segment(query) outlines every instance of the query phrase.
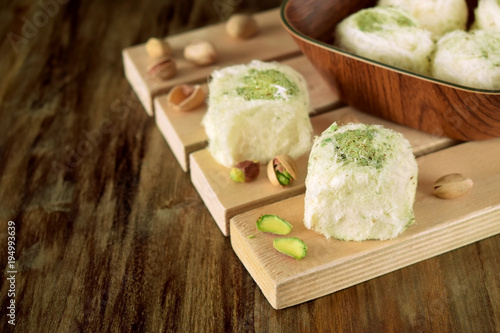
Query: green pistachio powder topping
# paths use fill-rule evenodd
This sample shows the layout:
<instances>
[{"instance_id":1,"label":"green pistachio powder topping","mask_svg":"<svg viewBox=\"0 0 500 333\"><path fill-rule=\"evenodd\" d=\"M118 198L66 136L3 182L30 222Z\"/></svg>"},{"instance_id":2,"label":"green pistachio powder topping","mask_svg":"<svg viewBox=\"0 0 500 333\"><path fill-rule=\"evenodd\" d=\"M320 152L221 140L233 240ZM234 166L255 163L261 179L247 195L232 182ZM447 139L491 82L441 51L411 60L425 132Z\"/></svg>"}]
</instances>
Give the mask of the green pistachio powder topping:
<instances>
[{"instance_id":1,"label":"green pistachio powder topping","mask_svg":"<svg viewBox=\"0 0 500 333\"><path fill-rule=\"evenodd\" d=\"M354 163L358 166L369 166L378 169L382 168L386 159L386 153L374 146L374 139L377 134L377 130L369 126L365 128L350 130L337 134L332 138L325 139L321 142L321 146L323 147L328 144L334 144L337 152L337 163L344 163L342 164ZM334 132L338 129L338 125L333 125L328 129L332 132ZM389 143L382 142L383 147L388 147Z\"/></svg>"},{"instance_id":2,"label":"green pistachio powder topping","mask_svg":"<svg viewBox=\"0 0 500 333\"><path fill-rule=\"evenodd\" d=\"M356 17L356 22L360 30L366 32L373 32L380 31L384 29L384 25L391 22L401 27L416 27L415 23L407 17L396 12L389 14L384 14L376 12L368 11L361 11Z\"/></svg>"},{"instance_id":3,"label":"green pistachio powder topping","mask_svg":"<svg viewBox=\"0 0 500 333\"><path fill-rule=\"evenodd\" d=\"M273 100L287 100L288 96L292 96L298 94L298 88L296 84L292 82L281 72L274 69L262 70L250 69L247 75L244 76L242 81L246 86L238 87L236 88L236 92L246 100L254 100L258 99Z\"/></svg>"}]
</instances>

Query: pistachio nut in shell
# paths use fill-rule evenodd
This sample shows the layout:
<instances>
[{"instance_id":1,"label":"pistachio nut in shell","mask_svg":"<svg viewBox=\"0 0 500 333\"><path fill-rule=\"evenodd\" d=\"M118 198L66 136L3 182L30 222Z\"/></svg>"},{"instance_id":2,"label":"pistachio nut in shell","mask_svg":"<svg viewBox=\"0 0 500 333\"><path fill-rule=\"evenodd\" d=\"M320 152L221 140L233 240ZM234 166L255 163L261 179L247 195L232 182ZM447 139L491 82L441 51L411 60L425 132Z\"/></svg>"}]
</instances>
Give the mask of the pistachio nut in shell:
<instances>
[{"instance_id":1,"label":"pistachio nut in shell","mask_svg":"<svg viewBox=\"0 0 500 333\"><path fill-rule=\"evenodd\" d=\"M461 174L457 173L452 173L440 177L435 181L433 189L433 193L438 197L444 199L454 199L462 196L468 192L473 186L473 181L469 178Z\"/></svg>"},{"instance_id":2,"label":"pistachio nut in shell","mask_svg":"<svg viewBox=\"0 0 500 333\"><path fill-rule=\"evenodd\" d=\"M177 72L177 67L175 61L169 57L165 57L152 64L147 70L149 75L157 79L162 80L167 80L176 76Z\"/></svg>"},{"instance_id":3,"label":"pistachio nut in shell","mask_svg":"<svg viewBox=\"0 0 500 333\"><path fill-rule=\"evenodd\" d=\"M273 185L278 186L286 186L291 184L297 177L297 164L293 158L286 154L282 154L277 156L270 160L267 166L267 174L270 181Z\"/></svg>"},{"instance_id":4,"label":"pistachio nut in shell","mask_svg":"<svg viewBox=\"0 0 500 333\"><path fill-rule=\"evenodd\" d=\"M202 66L209 65L215 63L218 57L217 52L214 47L210 42L203 40L197 40L192 42L185 46L183 53L185 59L191 61L197 65Z\"/></svg>"},{"instance_id":5,"label":"pistachio nut in shell","mask_svg":"<svg viewBox=\"0 0 500 333\"><path fill-rule=\"evenodd\" d=\"M226 31L228 35L234 38L243 39L248 39L256 35L259 29L256 21L251 15L247 14L233 14L228 20L226 24Z\"/></svg>"},{"instance_id":6,"label":"pistachio nut in shell","mask_svg":"<svg viewBox=\"0 0 500 333\"><path fill-rule=\"evenodd\" d=\"M171 48L167 41L163 39L152 37L150 38L149 38L145 45L145 47L146 51L150 58L151 58L155 59L170 56L172 52Z\"/></svg>"}]
</instances>

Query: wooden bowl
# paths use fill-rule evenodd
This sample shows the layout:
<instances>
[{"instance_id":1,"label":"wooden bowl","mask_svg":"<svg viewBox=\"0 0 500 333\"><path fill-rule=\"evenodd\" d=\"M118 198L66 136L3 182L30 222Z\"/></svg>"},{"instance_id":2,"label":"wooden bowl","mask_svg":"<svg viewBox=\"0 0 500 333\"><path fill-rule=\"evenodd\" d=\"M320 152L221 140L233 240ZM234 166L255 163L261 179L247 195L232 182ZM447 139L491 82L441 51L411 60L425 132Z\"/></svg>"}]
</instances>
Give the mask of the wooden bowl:
<instances>
[{"instance_id":1,"label":"wooden bowl","mask_svg":"<svg viewBox=\"0 0 500 333\"><path fill-rule=\"evenodd\" d=\"M438 80L434 78L413 73L355 55L333 46L333 33L337 24L347 16L363 8L374 6L377 1L363 0L344 1L340 0L285 0L281 12L282 23L297 43L304 54L312 63L330 85L337 89L343 101L360 110L403 125L433 134L459 140L481 140L500 137L500 91L474 89ZM477 1L469 1L469 19L472 20Z\"/></svg>"}]
</instances>

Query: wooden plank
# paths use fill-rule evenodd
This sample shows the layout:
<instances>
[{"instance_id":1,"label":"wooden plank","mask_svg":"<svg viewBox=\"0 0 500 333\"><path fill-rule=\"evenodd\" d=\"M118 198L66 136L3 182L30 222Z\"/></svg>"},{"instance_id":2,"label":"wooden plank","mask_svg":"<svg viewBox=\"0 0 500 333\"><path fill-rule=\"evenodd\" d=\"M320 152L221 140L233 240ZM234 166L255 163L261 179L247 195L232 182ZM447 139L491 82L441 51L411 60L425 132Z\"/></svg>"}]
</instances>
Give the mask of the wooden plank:
<instances>
[{"instance_id":1,"label":"wooden plank","mask_svg":"<svg viewBox=\"0 0 500 333\"><path fill-rule=\"evenodd\" d=\"M156 112L154 116L158 128L169 146L182 169L186 172L189 170L189 154L193 152L204 148L207 144L207 136L201 122L207 108L206 103L204 103L197 108L187 112L179 112L168 106L166 96L161 96L154 99ZM204 91L208 94L208 86L205 84L200 85Z\"/></svg>"},{"instance_id":2,"label":"wooden plank","mask_svg":"<svg viewBox=\"0 0 500 333\"><path fill-rule=\"evenodd\" d=\"M279 9L273 9L254 15L260 30L256 36L247 40L240 40L230 37L225 31L225 22L220 23L165 38L171 46L173 51L172 57L176 61L178 72L177 76L167 81L158 81L147 75L147 68L155 62L146 54L145 43L124 49L122 53L123 58L125 75L133 88L148 114L152 116L154 112L153 100L155 96L167 93L172 86L179 84L206 81L211 72L215 69L238 63L246 63L257 58L264 61L282 59L301 53L291 37L281 25L279 18ZM214 65L206 66L198 66L184 59L183 54L184 47L194 40L206 40L212 43L218 52L218 60Z\"/></svg>"},{"instance_id":3,"label":"wooden plank","mask_svg":"<svg viewBox=\"0 0 500 333\"><path fill-rule=\"evenodd\" d=\"M500 138L487 141L469 142L418 158L419 170L419 182L414 207L416 222L395 240L383 241L347 242L326 238L322 235L307 229L303 226L304 194L238 215L231 220L231 243L236 253L274 308L284 308L326 295L342 289L496 234L500 232L500 172ZM278 253L272 246L273 235L258 232L254 223L261 214L276 214L289 221L294 227L289 235L303 239L308 247L308 255L299 261ZM439 176L453 172L463 173L474 181L474 187L463 197L453 200L439 199L432 194L432 184Z\"/></svg>"},{"instance_id":4,"label":"wooden plank","mask_svg":"<svg viewBox=\"0 0 500 333\"><path fill-rule=\"evenodd\" d=\"M284 188L276 187L271 184L267 177L265 165L261 165L259 176L252 182L243 184L233 182L229 177L229 169L217 163L212 157L207 148L190 154L190 168L191 181L220 229L225 236L229 236L229 222L230 218L236 215L263 205L285 199L299 194L304 192L304 183L305 179L308 154L304 154L297 160L298 170L298 177L294 183Z\"/></svg>"},{"instance_id":5,"label":"wooden plank","mask_svg":"<svg viewBox=\"0 0 500 333\"><path fill-rule=\"evenodd\" d=\"M214 219L224 235L229 236L229 221L233 216L269 203L285 199L305 192L305 177L307 170L308 152L297 160L299 178L291 186L280 188L272 186L267 178L265 166L261 166L260 176L254 182L243 184L237 184L229 179L229 169L216 163L207 148L190 154L191 178L194 185ZM412 145L415 154L419 156L430 151L436 150L454 144L454 141L444 138L437 137L376 118L367 114L362 113L350 107L337 110L310 117L314 131L314 135L318 135L334 122L353 119L366 123L379 124L403 133Z\"/></svg>"},{"instance_id":6,"label":"wooden plank","mask_svg":"<svg viewBox=\"0 0 500 333\"><path fill-rule=\"evenodd\" d=\"M206 112L206 105L204 104L197 109L189 112L180 113L172 109L168 104L166 100L166 95L155 97L154 102L156 112L155 114L157 125L173 152L177 160L184 171L189 171L189 154L206 146L207 137L201 124L202 119ZM308 59L303 56L299 56L294 58L282 61L283 64L288 65L296 70L303 75L307 83L311 101L311 113L318 113L328 109L335 108L341 105L337 91L332 91L317 72ZM208 89L207 84L202 84L203 87L208 94Z\"/></svg>"}]
</instances>

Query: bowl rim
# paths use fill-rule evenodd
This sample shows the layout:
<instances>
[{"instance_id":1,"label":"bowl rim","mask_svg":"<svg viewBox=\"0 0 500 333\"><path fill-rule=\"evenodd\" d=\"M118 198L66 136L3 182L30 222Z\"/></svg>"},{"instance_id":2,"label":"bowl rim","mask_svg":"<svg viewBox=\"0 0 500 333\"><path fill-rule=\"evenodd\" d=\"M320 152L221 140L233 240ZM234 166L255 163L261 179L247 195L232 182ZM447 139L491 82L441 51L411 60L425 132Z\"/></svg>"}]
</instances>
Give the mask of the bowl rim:
<instances>
[{"instance_id":1,"label":"bowl rim","mask_svg":"<svg viewBox=\"0 0 500 333\"><path fill-rule=\"evenodd\" d=\"M331 44L326 43L310 37L297 30L289 21L286 14L288 6L291 0L284 0L280 12L280 17L282 24L289 33L309 44L313 44L319 47L350 58L395 72L410 76L440 85L457 89L472 93L494 95L500 95L500 90L493 90L473 88L449 82L421 74L412 72L364 57L355 54L341 49Z\"/></svg>"}]
</instances>

